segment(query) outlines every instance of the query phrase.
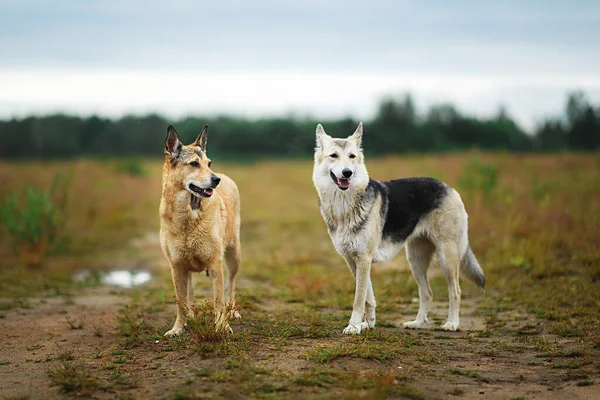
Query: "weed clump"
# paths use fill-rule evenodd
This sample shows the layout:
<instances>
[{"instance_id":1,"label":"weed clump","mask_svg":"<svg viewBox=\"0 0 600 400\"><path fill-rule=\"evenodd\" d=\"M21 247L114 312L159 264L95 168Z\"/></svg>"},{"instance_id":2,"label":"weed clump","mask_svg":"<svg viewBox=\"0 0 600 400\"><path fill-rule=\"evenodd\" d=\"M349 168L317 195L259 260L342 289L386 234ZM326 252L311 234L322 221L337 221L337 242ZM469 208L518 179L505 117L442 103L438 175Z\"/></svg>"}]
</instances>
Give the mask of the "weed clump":
<instances>
[{"instance_id":1,"label":"weed clump","mask_svg":"<svg viewBox=\"0 0 600 400\"><path fill-rule=\"evenodd\" d=\"M0 230L11 239L22 263L28 266L39 266L46 255L50 252L59 249L65 242L64 230L68 217L66 212L67 192L70 183L62 175L57 174L49 188L44 190L37 190L30 187L26 192L26 201L23 207L17 194L10 193L0 203Z\"/></svg>"},{"instance_id":2,"label":"weed clump","mask_svg":"<svg viewBox=\"0 0 600 400\"><path fill-rule=\"evenodd\" d=\"M230 322L234 312L234 307L228 306L223 314L215 319L215 313L211 300L207 300L199 306L193 305L189 306L189 314L187 320L187 327L191 338L195 343L218 342L222 342L228 340L231 334Z\"/></svg>"},{"instance_id":3,"label":"weed clump","mask_svg":"<svg viewBox=\"0 0 600 400\"><path fill-rule=\"evenodd\" d=\"M97 387L97 383L88 370L81 366L65 362L55 369L51 369L47 371L49 377L53 384L60 387L63 392L67 393L88 394Z\"/></svg>"},{"instance_id":4,"label":"weed clump","mask_svg":"<svg viewBox=\"0 0 600 400\"><path fill-rule=\"evenodd\" d=\"M193 305L189 307L189 312L186 325L192 347L201 355L205 357L214 356L224 356L233 354L248 347L247 336L243 334L233 334L230 325L236 311L234 306L230 304L226 308L224 313L220 316L216 315L211 300L207 300L199 306Z\"/></svg>"}]
</instances>

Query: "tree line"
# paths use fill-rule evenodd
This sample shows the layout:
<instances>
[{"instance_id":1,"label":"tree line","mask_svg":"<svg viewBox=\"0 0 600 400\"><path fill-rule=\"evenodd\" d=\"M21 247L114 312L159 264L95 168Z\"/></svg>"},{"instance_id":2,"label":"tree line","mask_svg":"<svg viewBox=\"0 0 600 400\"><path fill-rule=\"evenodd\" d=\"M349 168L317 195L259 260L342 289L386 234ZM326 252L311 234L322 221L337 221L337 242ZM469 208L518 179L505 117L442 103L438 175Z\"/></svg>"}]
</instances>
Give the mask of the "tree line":
<instances>
[{"instance_id":1,"label":"tree line","mask_svg":"<svg viewBox=\"0 0 600 400\"><path fill-rule=\"evenodd\" d=\"M167 125L173 123L185 143L192 142L204 124L209 124L209 148L211 154L234 158L309 156L314 148L314 133L317 122L323 123L329 135L341 137L352 133L359 121L349 118L327 121L308 118L274 118L253 120L227 116L200 117L194 116L177 121L170 121L158 115L128 116L115 120L94 116L86 118L58 114L0 121L0 159L31 158L65 158L95 156L161 156ZM431 107L425 114L418 115L410 94L398 99L390 97L381 101L376 114L371 121L365 121L366 152L375 155L408 152L437 152L479 148L485 150L526 151L558 151L563 150L586 151L600 150L600 108L595 108L581 90L567 94L564 116L545 120L530 135L523 131L501 107L496 116L484 119L461 114L450 103Z\"/></svg>"}]
</instances>

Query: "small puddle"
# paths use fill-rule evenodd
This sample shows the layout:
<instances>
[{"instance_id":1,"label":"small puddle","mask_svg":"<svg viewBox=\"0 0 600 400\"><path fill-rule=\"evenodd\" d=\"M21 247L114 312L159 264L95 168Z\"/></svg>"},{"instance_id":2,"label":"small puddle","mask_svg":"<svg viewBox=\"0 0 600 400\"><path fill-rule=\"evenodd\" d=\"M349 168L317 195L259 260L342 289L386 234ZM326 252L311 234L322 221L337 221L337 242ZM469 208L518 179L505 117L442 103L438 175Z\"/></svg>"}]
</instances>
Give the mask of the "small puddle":
<instances>
[{"instance_id":1,"label":"small puddle","mask_svg":"<svg viewBox=\"0 0 600 400\"><path fill-rule=\"evenodd\" d=\"M114 271L109 272L101 278L101 282L105 284L112 285L129 288L147 283L151 280L152 276L150 272L145 270L139 271L119 270Z\"/></svg>"},{"instance_id":2,"label":"small puddle","mask_svg":"<svg viewBox=\"0 0 600 400\"><path fill-rule=\"evenodd\" d=\"M89 270L83 270L78 272L73 276L73 280L78 281L84 281L92 279L98 279L99 282L106 285L111 285L126 288L130 288L148 283L152 278L151 272L147 270L116 270L105 272L96 273L92 274Z\"/></svg>"}]
</instances>

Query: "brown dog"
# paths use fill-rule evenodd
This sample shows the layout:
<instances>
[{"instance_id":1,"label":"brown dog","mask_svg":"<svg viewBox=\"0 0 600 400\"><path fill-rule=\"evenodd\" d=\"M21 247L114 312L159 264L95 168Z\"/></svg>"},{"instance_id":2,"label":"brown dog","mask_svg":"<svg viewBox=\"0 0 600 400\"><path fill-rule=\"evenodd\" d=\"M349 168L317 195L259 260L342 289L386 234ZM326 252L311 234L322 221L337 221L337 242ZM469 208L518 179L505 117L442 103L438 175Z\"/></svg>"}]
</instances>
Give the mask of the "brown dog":
<instances>
[{"instance_id":1,"label":"brown dog","mask_svg":"<svg viewBox=\"0 0 600 400\"><path fill-rule=\"evenodd\" d=\"M239 231L240 227L240 205L238 189L235 183L225 175L212 173L211 160L206 157L207 131L209 127L205 126L195 142L187 146L182 144L174 128L169 125L165 142L165 160L162 177L162 194L160 206L160 240L163 251L170 264L178 307L177 317L172 329L165 333L165 336L177 336L183 332L188 304L193 304L192 272L206 271L212 279L214 303L217 329L230 329L225 319L226 300L233 305L235 293L235 279L241 259ZM224 281L223 260L228 264L229 276L226 297L224 291Z\"/></svg>"}]
</instances>

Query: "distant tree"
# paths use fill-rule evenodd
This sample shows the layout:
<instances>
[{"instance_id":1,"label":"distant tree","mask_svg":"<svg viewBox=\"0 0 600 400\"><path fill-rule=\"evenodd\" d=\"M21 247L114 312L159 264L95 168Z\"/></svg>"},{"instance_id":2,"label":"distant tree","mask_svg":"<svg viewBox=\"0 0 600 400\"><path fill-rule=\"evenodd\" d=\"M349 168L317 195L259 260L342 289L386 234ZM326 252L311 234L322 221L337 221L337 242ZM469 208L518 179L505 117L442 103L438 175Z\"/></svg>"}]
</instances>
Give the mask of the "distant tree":
<instances>
[{"instance_id":1,"label":"distant tree","mask_svg":"<svg viewBox=\"0 0 600 400\"><path fill-rule=\"evenodd\" d=\"M414 133L414 128L416 121L416 113L413 101L410 95L406 94L402 100L398 101L391 97L383 99L379 107L378 111L372 124L371 140L373 141L370 145L372 149L380 153L389 153L409 151L413 149L410 148L411 137Z\"/></svg>"},{"instance_id":2,"label":"distant tree","mask_svg":"<svg viewBox=\"0 0 600 400\"><path fill-rule=\"evenodd\" d=\"M100 118L96 116L93 116L83 121L79 133L79 151L84 154L94 154L97 150L97 146L101 143L103 138L109 131L113 124L111 120Z\"/></svg>"},{"instance_id":3,"label":"distant tree","mask_svg":"<svg viewBox=\"0 0 600 400\"><path fill-rule=\"evenodd\" d=\"M584 92L578 90L568 93L565 111L569 128L567 135L567 143L570 148L576 150L593 150L600 149L600 116L589 102Z\"/></svg>"},{"instance_id":4,"label":"distant tree","mask_svg":"<svg viewBox=\"0 0 600 400\"><path fill-rule=\"evenodd\" d=\"M12 118L12 120L0 122L0 158L5 159L12 158L23 157L25 152L24 149L30 145L29 141L24 138L23 126L23 122ZM34 157L34 155L29 155L29 157Z\"/></svg>"},{"instance_id":5,"label":"distant tree","mask_svg":"<svg viewBox=\"0 0 600 400\"><path fill-rule=\"evenodd\" d=\"M408 126L414 124L416 117L416 113L413 101L410 95L407 93L401 101L397 101L392 97L384 98L380 105L376 118L385 121L398 123L402 123Z\"/></svg>"},{"instance_id":6,"label":"distant tree","mask_svg":"<svg viewBox=\"0 0 600 400\"><path fill-rule=\"evenodd\" d=\"M505 106L500 106L496 118L490 121L490 124L496 132L497 148L501 148L513 151L527 151L533 148L533 139L525 133L515 122L510 116Z\"/></svg>"},{"instance_id":7,"label":"distant tree","mask_svg":"<svg viewBox=\"0 0 600 400\"><path fill-rule=\"evenodd\" d=\"M572 124L568 136L568 143L570 148L577 150L589 151L600 149L600 119L592 107L588 106L583 112Z\"/></svg>"},{"instance_id":8,"label":"distant tree","mask_svg":"<svg viewBox=\"0 0 600 400\"><path fill-rule=\"evenodd\" d=\"M192 143L205 123L209 125L209 153L211 157L227 157L237 159L268 156L281 157L310 156L315 146L315 120L308 118L269 118L252 120L229 116L190 116L178 121L167 120L158 115L127 116L114 120L94 116L86 119L65 115L52 115L0 121L0 158L59 158L104 155L144 155L162 157L166 125L174 124L184 143ZM482 149L520 151L533 149L555 151L567 148L586 151L600 149L600 110L592 106L582 91L575 91L568 94L565 106L566 122L548 120L536 129L534 138L527 135L511 117L505 107L500 107L496 116L486 119L462 115L450 104L435 105L422 117L417 114L412 97L407 94L397 98L389 97L382 100L373 119L365 122L365 150L372 155L416 151L444 151L477 147ZM332 136L343 137L350 135L359 123L350 117L337 120L321 121Z\"/></svg>"},{"instance_id":9,"label":"distant tree","mask_svg":"<svg viewBox=\"0 0 600 400\"><path fill-rule=\"evenodd\" d=\"M426 117L426 120L431 123L440 126L447 126L454 122L460 116L458 112L453 105L449 104L439 104L431 107Z\"/></svg>"},{"instance_id":10,"label":"distant tree","mask_svg":"<svg viewBox=\"0 0 600 400\"><path fill-rule=\"evenodd\" d=\"M568 132L563 123L558 120L546 120L543 124L536 129L534 140L536 149L544 151L557 151L566 149L568 145Z\"/></svg>"},{"instance_id":11,"label":"distant tree","mask_svg":"<svg viewBox=\"0 0 600 400\"><path fill-rule=\"evenodd\" d=\"M570 126L572 127L574 123L582 117L586 111L589 106L585 93L579 90L571 92L567 94L566 114L567 120Z\"/></svg>"}]
</instances>

